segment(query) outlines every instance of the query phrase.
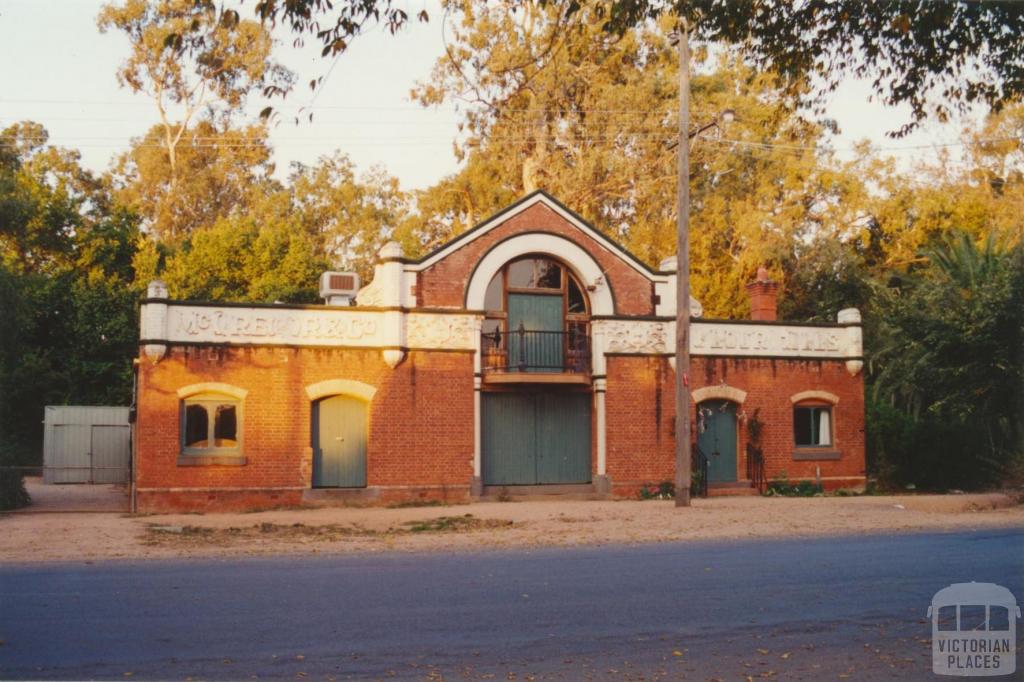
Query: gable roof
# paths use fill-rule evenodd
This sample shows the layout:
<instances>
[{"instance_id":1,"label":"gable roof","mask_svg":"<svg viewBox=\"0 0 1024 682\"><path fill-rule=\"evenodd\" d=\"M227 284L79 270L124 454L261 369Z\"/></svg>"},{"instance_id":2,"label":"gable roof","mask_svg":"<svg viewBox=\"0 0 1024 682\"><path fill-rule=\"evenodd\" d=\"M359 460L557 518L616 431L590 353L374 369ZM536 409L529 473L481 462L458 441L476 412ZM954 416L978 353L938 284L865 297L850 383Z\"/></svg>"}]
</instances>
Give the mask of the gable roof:
<instances>
[{"instance_id":1,"label":"gable roof","mask_svg":"<svg viewBox=\"0 0 1024 682\"><path fill-rule=\"evenodd\" d=\"M661 280L670 273L653 270L624 247L604 234L578 214L543 190L538 189L499 211L473 227L441 245L419 259L405 261L407 269L419 271L428 268L450 254L489 232L514 216L538 204L544 205L606 248L632 268L651 280L657 279Z\"/></svg>"}]
</instances>

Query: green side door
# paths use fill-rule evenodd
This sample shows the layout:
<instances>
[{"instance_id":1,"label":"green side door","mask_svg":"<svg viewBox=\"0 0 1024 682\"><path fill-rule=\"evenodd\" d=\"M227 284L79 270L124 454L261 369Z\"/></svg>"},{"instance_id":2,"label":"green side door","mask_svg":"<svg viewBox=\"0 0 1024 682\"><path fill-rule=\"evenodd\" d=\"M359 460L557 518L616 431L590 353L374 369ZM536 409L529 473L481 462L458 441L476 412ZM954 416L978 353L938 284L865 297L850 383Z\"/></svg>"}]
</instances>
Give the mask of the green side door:
<instances>
[{"instance_id":1,"label":"green side door","mask_svg":"<svg viewBox=\"0 0 1024 682\"><path fill-rule=\"evenodd\" d=\"M314 453L313 462L313 487L366 487L366 457L367 407L365 402L349 396L334 396L314 402L312 424Z\"/></svg>"},{"instance_id":2,"label":"green side door","mask_svg":"<svg viewBox=\"0 0 1024 682\"><path fill-rule=\"evenodd\" d=\"M587 483L591 481L591 394L567 393L510 393L486 393L482 395L482 450L483 482L487 485L526 485Z\"/></svg>"},{"instance_id":3,"label":"green side door","mask_svg":"<svg viewBox=\"0 0 1024 682\"><path fill-rule=\"evenodd\" d=\"M735 404L729 401L716 400L703 402L698 405L698 424L703 423L704 429L702 433L698 428L698 446L709 459L709 469L708 478L709 482L735 482L737 478L737 425Z\"/></svg>"},{"instance_id":4,"label":"green side door","mask_svg":"<svg viewBox=\"0 0 1024 682\"><path fill-rule=\"evenodd\" d=\"M508 364L511 371L517 371L521 363L526 366L526 371L537 372L561 372L563 368L563 304L561 296L531 294L517 294L509 293L508 298L508 341L509 355ZM527 332L541 332L519 336L520 326Z\"/></svg>"}]
</instances>

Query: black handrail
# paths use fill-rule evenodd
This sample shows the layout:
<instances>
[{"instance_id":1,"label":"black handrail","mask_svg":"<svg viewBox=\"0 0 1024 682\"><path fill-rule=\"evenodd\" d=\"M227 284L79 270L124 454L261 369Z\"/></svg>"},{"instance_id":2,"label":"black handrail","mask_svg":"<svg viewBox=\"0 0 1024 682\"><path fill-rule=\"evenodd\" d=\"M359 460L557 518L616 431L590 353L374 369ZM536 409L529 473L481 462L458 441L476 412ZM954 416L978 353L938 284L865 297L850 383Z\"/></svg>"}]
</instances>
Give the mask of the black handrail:
<instances>
[{"instance_id":1,"label":"black handrail","mask_svg":"<svg viewBox=\"0 0 1024 682\"><path fill-rule=\"evenodd\" d=\"M696 484L693 488L692 493L693 495L704 498L708 497L709 459L697 443L692 443L692 451L695 456L693 460L694 467L694 471L698 474Z\"/></svg>"},{"instance_id":2,"label":"black handrail","mask_svg":"<svg viewBox=\"0 0 1024 682\"><path fill-rule=\"evenodd\" d=\"M590 373L590 336L572 327L567 331L526 330L521 324L519 329L504 334L500 329L492 332L483 332L481 336L484 359L483 370L503 372L539 372L585 374Z\"/></svg>"},{"instance_id":3,"label":"black handrail","mask_svg":"<svg viewBox=\"0 0 1024 682\"><path fill-rule=\"evenodd\" d=\"M747 477L751 482L751 486L756 489L762 494L766 491L767 483L763 450L747 443L746 447L747 459Z\"/></svg>"}]
</instances>

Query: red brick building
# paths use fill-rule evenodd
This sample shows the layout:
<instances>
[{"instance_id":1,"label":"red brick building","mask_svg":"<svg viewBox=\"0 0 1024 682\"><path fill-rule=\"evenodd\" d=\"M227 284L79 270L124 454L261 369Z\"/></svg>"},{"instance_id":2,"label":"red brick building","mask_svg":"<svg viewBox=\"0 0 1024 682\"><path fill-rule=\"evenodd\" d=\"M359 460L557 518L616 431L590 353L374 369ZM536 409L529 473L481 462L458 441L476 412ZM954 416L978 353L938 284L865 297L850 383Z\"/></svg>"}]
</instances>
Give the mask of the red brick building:
<instances>
[{"instance_id":1,"label":"red brick building","mask_svg":"<svg viewBox=\"0 0 1024 682\"><path fill-rule=\"evenodd\" d=\"M396 243L384 246L372 282L359 291L354 306L245 305L170 301L162 283L153 282L142 310L133 495L138 511L238 509L342 500L373 502L423 498L462 501L492 495L541 490L632 497L643 486L674 478L674 361L675 271L653 271L550 196L537 191L419 260L405 259ZM691 393L697 461L708 460L706 475L713 492L748 487L758 475L818 480L828 489L863 486L865 478L861 329L857 310L842 311L836 324L804 325L775 322L775 285L762 275L749 286L754 320L706 320L693 301Z\"/></svg>"}]
</instances>

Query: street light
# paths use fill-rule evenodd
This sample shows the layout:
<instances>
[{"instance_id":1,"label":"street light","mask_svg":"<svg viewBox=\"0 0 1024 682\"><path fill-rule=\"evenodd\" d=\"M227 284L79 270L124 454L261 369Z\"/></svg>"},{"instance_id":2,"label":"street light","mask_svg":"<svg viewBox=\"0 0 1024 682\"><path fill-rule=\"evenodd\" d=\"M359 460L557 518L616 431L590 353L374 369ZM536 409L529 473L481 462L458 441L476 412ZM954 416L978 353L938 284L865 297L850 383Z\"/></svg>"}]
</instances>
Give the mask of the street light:
<instances>
[{"instance_id":1,"label":"street light","mask_svg":"<svg viewBox=\"0 0 1024 682\"><path fill-rule=\"evenodd\" d=\"M721 130L724 125L731 123L735 120L736 116L734 109L726 109L721 112L710 122L688 133L688 139L692 139L712 128L718 128ZM666 150L671 150L676 148L679 144L679 139L672 139L666 146Z\"/></svg>"}]
</instances>

